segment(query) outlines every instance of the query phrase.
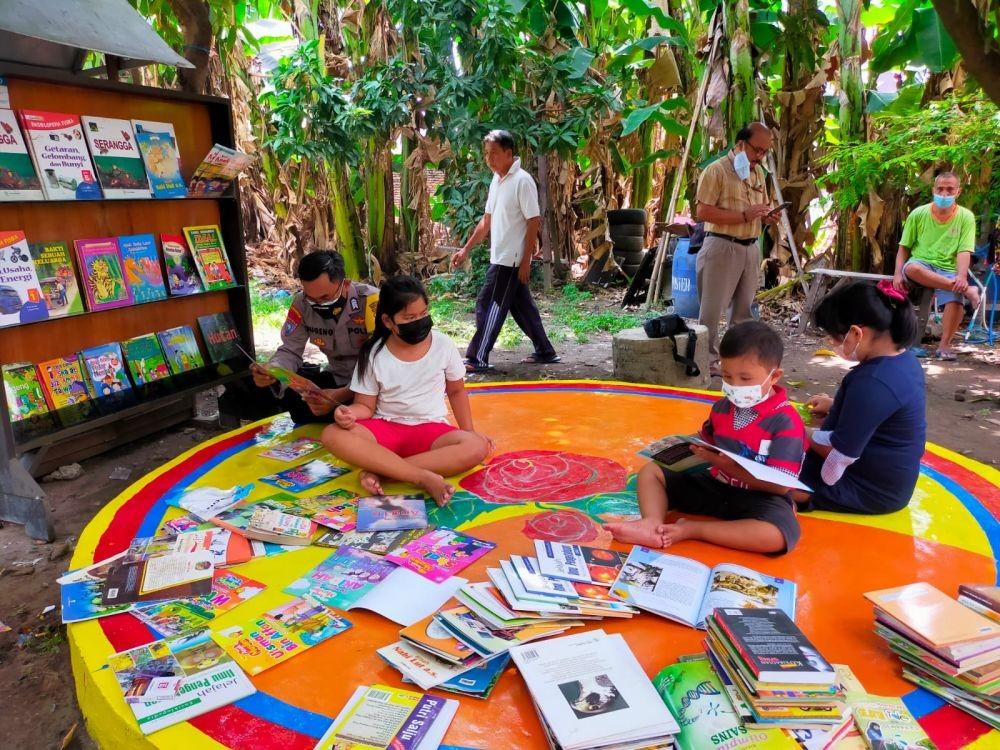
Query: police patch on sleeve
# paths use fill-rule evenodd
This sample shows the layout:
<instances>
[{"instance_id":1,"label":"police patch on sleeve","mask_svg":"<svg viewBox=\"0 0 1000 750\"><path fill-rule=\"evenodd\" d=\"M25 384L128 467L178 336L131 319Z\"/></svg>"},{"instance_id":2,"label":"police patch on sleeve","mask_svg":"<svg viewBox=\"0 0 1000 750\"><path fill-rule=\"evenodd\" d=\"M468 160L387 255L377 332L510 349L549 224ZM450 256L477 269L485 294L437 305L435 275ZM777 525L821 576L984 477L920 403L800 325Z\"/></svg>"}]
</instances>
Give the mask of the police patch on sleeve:
<instances>
[{"instance_id":1,"label":"police patch on sleeve","mask_svg":"<svg viewBox=\"0 0 1000 750\"><path fill-rule=\"evenodd\" d=\"M376 292L366 297L365 310L365 328L368 333L374 332L379 294Z\"/></svg>"},{"instance_id":2,"label":"police patch on sleeve","mask_svg":"<svg viewBox=\"0 0 1000 750\"><path fill-rule=\"evenodd\" d=\"M302 317L297 307L293 305L289 309L282 330L284 335L289 335L295 331L302 322Z\"/></svg>"}]
</instances>

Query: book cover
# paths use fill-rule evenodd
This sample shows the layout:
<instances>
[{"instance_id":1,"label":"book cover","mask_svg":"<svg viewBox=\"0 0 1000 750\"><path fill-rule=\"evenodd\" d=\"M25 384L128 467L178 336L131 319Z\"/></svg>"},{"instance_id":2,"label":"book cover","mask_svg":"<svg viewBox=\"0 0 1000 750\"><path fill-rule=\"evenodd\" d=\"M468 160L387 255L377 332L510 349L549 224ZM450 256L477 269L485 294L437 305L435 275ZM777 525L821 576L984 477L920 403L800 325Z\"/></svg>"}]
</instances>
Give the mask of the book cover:
<instances>
[{"instance_id":1,"label":"book cover","mask_svg":"<svg viewBox=\"0 0 1000 750\"><path fill-rule=\"evenodd\" d=\"M56 415L64 427L85 421L94 411L94 406L90 398L83 371L77 355L70 355L38 363L38 371L49 407Z\"/></svg>"},{"instance_id":2,"label":"book cover","mask_svg":"<svg viewBox=\"0 0 1000 750\"><path fill-rule=\"evenodd\" d=\"M148 123L167 132L149 131L143 130L141 121L132 120L135 131L135 138L150 185L153 197L158 199L183 198L187 197L187 191L181 172L179 153L172 125L164 123Z\"/></svg>"},{"instance_id":3,"label":"book cover","mask_svg":"<svg viewBox=\"0 0 1000 750\"><path fill-rule=\"evenodd\" d=\"M361 532L393 530L419 529L427 526L427 514L424 495L393 495L391 496L380 496L362 497L357 502L357 530Z\"/></svg>"},{"instance_id":4,"label":"book cover","mask_svg":"<svg viewBox=\"0 0 1000 750\"><path fill-rule=\"evenodd\" d=\"M480 699L488 699L494 688L509 664L510 658L508 654L503 654L478 664L462 673L455 676L436 686L435 690L448 692Z\"/></svg>"},{"instance_id":5,"label":"book cover","mask_svg":"<svg viewBox=\"0 0 1000 750\"><path fill-rule=\"evenodd\" d=\"M1000 625L965 607L928 583L920 582L904 586L865 593L865 597L891 616L932 644L945 647L1000 637Z\"/></svg>"},{"instance_id":6,"label":"book cover","mask_svg":"<svg viewBox=\"0 0 1000 750\"><path fill-rule=\"evenodd\" d=\"M440 623L435 614L431 614L414 624L400 630L400 637L420 649L436 655L446 661L456 664L474 663L478 658L476 653L469 645L455 637L452 633Z\"/></svg>"},{"instance_id":7,"label":"book cover","mask_svg":"<svg viewBox=\"0 0 1000 750\"><path fill-rule=\"evenodd\" d=\"M190 248L197 269L206 290L216 290L235 286L234 277L218 225L184 227L183 232Z\"/></svg>"},{"instance_id":8,"label":"book cover","mask_svg":"<svg viewBox=\"0 0 1000 750\"><path fill-rule=\"evenodd\" d=\"M375 555L348 547L341 547L303 577L292 582L283 590L288 594L307 597L326 606L346 610L387 577L395 569L394 565Z\"/></svg>"},{"instance_id":9,"label":"book cover","mask_svg":"<svg viewBox=\"0 0 1000 750\"><path fill-rule=\"evenodd\" d=\"M150 188L140 153L136 144L131 124L129 120L82 115L81 122L105 199L150 199Z\"/></svg>"},{"instance_id":10,"label":"book cover","mask_svg":"<svg viewBox=\"0 0 1000 750\"><path fill-rule=\"evenodd\" d=\"M93 239L78 239L74 242L88 309L94 311L130 305L133 301L131 291L125 281L120 252L117 239L113 237Z\"/></svg>"},{"instance_id":11,"label":"book cover","mask_svg":"<svg viewBox=\"0 0 1000 750\"><path fill-rule=\"evenodd\" d=\"M286 512L292 512L297 506L297 499L286 493L278 493L261 498L240 501L236 504L218 511L210 516L213 523L238 534L246 535L250 524L250 520L256 510L261 508Z\"/></svg>"},{"instance_id":12,"label":"book cover","mask_svg":"<svg viewBox=\"0 0 1000 750\"><path fill-rule=\"evenodd\" d=\"M203 291L202 283L195 267L191 253L184 238L179 235L161 234L161 241L169 291L172 296L179 296L193 294Z\"/></svg>"},{"instance_id":13,"label":"book cover","mask_svg":"<svg viewBox=\"0 0 1000 750\"><path fill-rule=\"evenodd\" d=\"M204 197L218 197L223 195L238 175L253 162L254 157L216 143L195 171L189 185L189 195Z\"/></svg>"},{"instance_id":14,"label":"book cover","mask_svg":"<svg viewBox=\"0 0 1000 750\"><path fill-rule=\"evenodd\" d=\"M313 750L379 750L386 747L395 750L432 750L439 747L458 707L457 701L381 685L357 689Z\"/></svg>"},{"instance_id":15,"label":"book cover","mask_svg":"<svg viewBox=\"0 0 1000 750\"><path fill-rule=\"evenodd\" d=\"M55 427L55 421L49 409L36 367L28 362L20 364L3 365L2 372L6 402L15 436L21 440L47 432Z\"/></svg>"},{"instance_id":16,"label":"book cover","mask_svg":"<svg viewBox=\"0 0 1000 750\"><path fill-rule=\"evenodd\" d=\"M139 601L152 601L205 596L211 592L214 567L213 556L207 551L192 553L178 553L157 555L136 559L129 557L124 558L109 570L103 591L102 604L132 603Z\"/></svg>"},{"instance_id":17,"label":"book cover","mask_svg":"<svg viewBox=\"0 0 1000 750\"><path fill-rule=\"evenodd\" d=\"M47 305L49 317L57 317L78 314L84 312L84 304L77 278L71 252L67 244L61 240L52 242L30 243L29 249L36 271L41 291Z\"/></svg>"},{"instance_id":18,"label":"book cover","mask_svg":"<svg viewBox=\"0 0 1000 750\"><path fill-rule=\"evenodd\" d=\"M349 472L347 468L335 465L323 460L315 459L313 460L268 476L261 477L260 481L291 492L301 492L315 488Z\"/></svg>"},{"instance_id":19,"label":"book cover","mask_svg":"<svg viewBox=\"0 0 1000 750\"><path fill-rule=\"evenodd\" d=\"M22 109L18 111L27 144L46 198L50 200L74 200L101 199L102 192L97 180L78 115Z\"/></svg>"},{"instance_id":20,"label":"book cover","mask_svg":"<svg viewBox=\"0 0 1000 750\"><path fill-rule=\"evenodd\" d=\"M126 281L131 292L135 303L149 302L168 298L154 235L148 232L147 234L120 236L118 240Z\"/></svg>"},{"instance_id":21,"label":"book cover","mask_svg":"<svg viewBox=\"0 0 1000 750\"><path fill-rule=\"evenodd\" d=\"M465 568L496 547L494 543L475 538L447 528L438 528L408 543L402 547L388 554L386 558L431 580L439 583Z\"/></svg>"},{"instance_id":22,"label":"book cover","mask_svg":"<svg viewBox=\"0 0 1000 750\"><path fill-rule=\"evenodd\" d=\"M900 698L866 695L851 702L855 722L869 750L888 750L892 748L923 748L927 750L936 750L936 746L928 737Z\"/></svg>"},{"instance_id":23,"label":"book cover","mask_svg":"<svg viewBox=\"0 0 1000 750\"><path fill-rule=\"evenodd\" d=\"M385 556L426 533L431 527L420 529L389 531L361 532L355 530L326 532L316 539L313 543L318 546L337 548L344 547L349 547L381 556Z\"/></svg>"},{"instance_id":24,"label":"book cover","mask_svg":"<svg viewBox=\"0 0 1000 750\"><path fill-rule=\"evenodd\" d=\"M16 116L10 109L0 108L0 201L44 200L41 183L36 173Z\"/></svg>"},{"instance_id":25,"label":"book cover","mask_svg":"<svg viewBox=\"0 0 1000 750\"><path fill-rule=\"evenodd\" d=\"M108 661L120 684L127 681L130 686L135 672L152 664L165 655L158 644L164 643L173 658L170 666L183 678L175 698L145 703L129 703L141 731L145 734L185 721L254 694L256 689L240 668L210 636L208 630L198 630L114 655Z\"/></svg>"},{"instance_id":26,"label":"book cover","mask_svg":"<svg viewBox=\"0 0 1000 750\"><path fill-rule=\"evenodd\" d=\"M50 316L24 233L20 231L0 231L0 327L16 325L44 320Z\"/></svg>"},{"instance_id":27,"label":"book cover","mask_svg":"<svg viewBox=\"0 0 1000 750\"><path fill-rule=\"evenodd\" d=\"M131 604L105 605L101 604L102 596L103 580L86 578L79 580L66 582L60 585L60 593L61 615L63 623L79 622L121 613L130 610Z\"/></svg>"},{"instance_id":28,"label":"book cover","mask_svg":"<svg viewBox=\"0 0 1000 750\"><path fill-rule=\"evenodd\" d=\"M535 540L535 550L540 572L545 576L583 583L593 583L590 575L588 566L581 547L577 545L554 542L546 540Z\"/></svg>"},{"instance_id":29,"label":"book cover","mask_svg":"<svg viewBox=\"0 0 1000 750\"><path fill-rule=\"evenodd\" d=\"M170 376L170 371L157 338L155 334L145 334L122 342L123 351L129 372L135 385L141 386Z\"/></svg>"},{"instance_id":30,"label":"book cover","mask_svg":"<svg viewBox=\"0 0 1000 750\"><path fill-rule=\"evenodd\" d=\"M315 532L317 526L307 519L278 510L258 508L251 515L247 530L249 536L263 540L284 544L308 543Z\"/></svg>"},{"instance_id":31,"label":"book cover","mask_svg":"<svg viewBox=\"0 0 1000 750\"><path fill-rule=\"evenodd\" d=\"M200 316L197 320L208 352L209 360L213 363L220 363L246 357L241 350L242 340L231 313L227 311L210 315Z\"/></svg>"},{"instance_id":32,"label":"book cover","mask_svg":"<svg viewBox=\"0 0 1000 750\"><path fill-rule=\"evenodd\" d=\"M184 325L156 333L172 375L176 375L205 366L197 341L190 326Z\"/></svg>"},{"instance_id":33,"label":"book cover","mask_svg":"<svg viewBox=\"0 0 1000 750\"><path fill-rule=\"evenodd\" d=\"M132 401L131 387L120 346L115 342L81 350L80 355L81 361L89 377L92 395L97 401L100 408L117 408Z\"/></svg>"},{"instance_id":34,"label":"book cover","mask_svg":"<svg viewBox=\"0 0 1000 750\"><path fill-rule=\"evenodd\" d=\"M260 453L260 457L273 459L286 462L294 461L318 450L323 446L320 442L307 438L297 438L273 445L267 450ZM198 318L200 323L203 318ZM203 326L203 336L205 331Z\"/></svg>"},{"instance_id":35,"label":"book cover","mask_svg":"<svg viewBox=\"0 0 1000 750\"><path fill-rule=\"evenodd\" d=\"M326 640L352 627L347 619L335 615L325 607L301 598L297 598L237 625L214 632L213 637L237 663L251 675L255 675L269 668L285 661Z\"/></svg>"}]
</instances>

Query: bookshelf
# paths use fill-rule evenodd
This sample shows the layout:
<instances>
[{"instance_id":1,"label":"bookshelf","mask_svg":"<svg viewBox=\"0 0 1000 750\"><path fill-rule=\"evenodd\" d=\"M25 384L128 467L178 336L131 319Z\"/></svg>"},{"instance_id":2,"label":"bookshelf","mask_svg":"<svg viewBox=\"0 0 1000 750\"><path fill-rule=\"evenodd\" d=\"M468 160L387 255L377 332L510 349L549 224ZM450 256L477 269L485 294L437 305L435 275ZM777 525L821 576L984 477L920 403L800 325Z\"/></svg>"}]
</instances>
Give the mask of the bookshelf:
<instances>
[{"instance_id":1,"label":"bookshelf","mask_svg":"<svg viewBox=\"0 0 1000 750\"><path fill-rule=\"evenodd\" d=\"M5 399L0 399L0 519L25 524L29 536L51 540L53 532L45 505L44 493L34 479L62 464L77 461L153 433L191 417L194 394L220 384L233 383L247 376L247 361L210 365L197 317L230 311L248 351L254 351L247 271L238 193L235 185L226 196L210 198L69 200L0 202L0 230L24 230L29 242L79 239L147 233L180 235L184 226L219 225L237 285L230 288L46 320L0 329L0 364L43 361L72 354L86 348L183 325L192 326L208 366L135 390L135 402L114 410L106 409L81 423L25 433L12 424ZM232 111L227 99L130 85L45 68L0 62L0 75L7 78L11 109L35 109L85 115L170 122L174 125L185 183L215 143L233 147Z\"/></svg>"}]
</instances>

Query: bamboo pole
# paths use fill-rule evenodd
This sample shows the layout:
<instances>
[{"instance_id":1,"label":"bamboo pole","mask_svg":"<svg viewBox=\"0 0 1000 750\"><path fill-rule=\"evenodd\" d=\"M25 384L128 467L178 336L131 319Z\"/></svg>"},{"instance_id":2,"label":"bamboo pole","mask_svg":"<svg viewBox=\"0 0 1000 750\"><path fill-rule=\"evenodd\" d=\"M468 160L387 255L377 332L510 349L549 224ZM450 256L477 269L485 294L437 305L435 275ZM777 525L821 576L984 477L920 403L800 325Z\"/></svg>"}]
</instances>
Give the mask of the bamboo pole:
<instances>
[{"instance_id":1,"label":"bamboo pole","mask_svg":"<svg viewBox=\"0 0 1000 750\"><path fill-rule=\"evenodd\" d=\"M804 292L808 295L809 289L789 219L786 211L780 211L779 225L784 232L787 241L796 267L797 273L796 281L801 284ZM784 203L783 196L777 175L773 154L769 152L767 157L768 165L777 204Z\"/></svg>"}]
</instances>

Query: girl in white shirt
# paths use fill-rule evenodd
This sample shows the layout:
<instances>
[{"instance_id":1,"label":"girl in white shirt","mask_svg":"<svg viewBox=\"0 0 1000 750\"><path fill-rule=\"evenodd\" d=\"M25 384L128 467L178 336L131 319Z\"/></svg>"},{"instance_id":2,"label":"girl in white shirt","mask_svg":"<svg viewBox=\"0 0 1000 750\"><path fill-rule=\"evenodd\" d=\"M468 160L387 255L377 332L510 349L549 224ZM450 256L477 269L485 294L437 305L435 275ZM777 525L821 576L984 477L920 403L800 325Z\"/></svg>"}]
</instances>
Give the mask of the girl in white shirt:
<instances>
[{"instance_id":1,"label":"girl in white shirt","mask_svg":"<svg viewBox=\"0 0 1000 750\"><path fill-rule=\"evenodd\" d=\"M419 485L443 507L456 491L443 477L463 473L487 458L491 441L474 431L470 403L464 385L465 366L452 339L434 329L424 288L416 278L398 275L381 284L374 333L362 347L350 388L356 396L350 406L341 405L334 411L334 422L322 434L323 443L334 455L360 467L362 488L374 494L383 494L382 478ZM458 428L448 423L445 397L449 400Z\"/></svg>"}]
</instances>

